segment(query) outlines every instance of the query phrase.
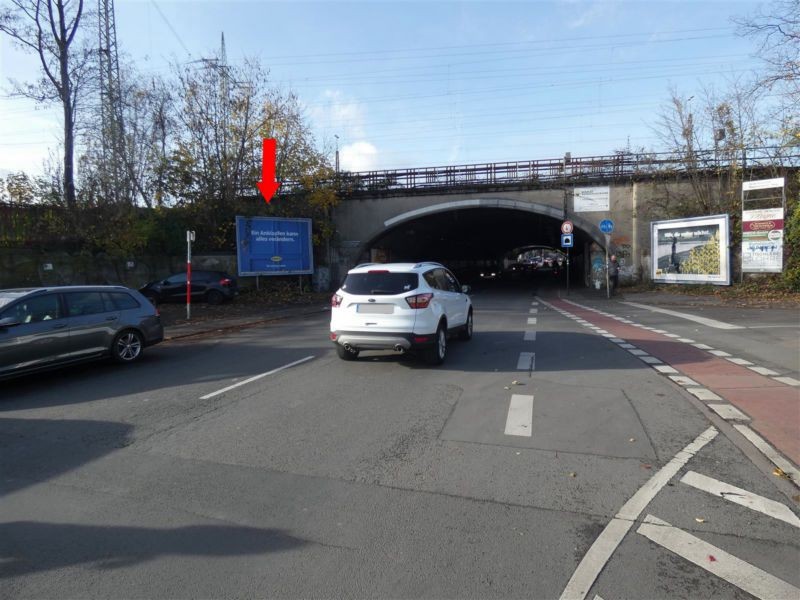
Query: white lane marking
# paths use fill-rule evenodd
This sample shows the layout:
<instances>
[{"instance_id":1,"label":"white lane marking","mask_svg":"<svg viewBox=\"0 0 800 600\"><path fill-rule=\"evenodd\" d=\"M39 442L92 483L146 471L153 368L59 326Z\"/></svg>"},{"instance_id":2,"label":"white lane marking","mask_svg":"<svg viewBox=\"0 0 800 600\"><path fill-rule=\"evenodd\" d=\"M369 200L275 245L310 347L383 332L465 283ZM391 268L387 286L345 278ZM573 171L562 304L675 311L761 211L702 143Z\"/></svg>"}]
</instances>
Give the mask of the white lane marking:
<instances>
[{"instance_id":1,"label":"white lane marking","mask_svg":"<svg viewBox=\"0 0 800 600\"><path fill-rule=\"evenodd\" d=\"M680 336L676 334L668 333L663 334L667 337L674 338L679 338Z\"/></svg>"},{"instance_id":2,"label":"white lane marking","mask_svg":"<svg viewBox=\"0 0 800 600\"><path fill-rule=\"evenodd\" d=\"M678 338L678 341L685 343L689 343L691 344L695 343L695 340L687 338Z\"/></svg>"},{"instance_id":3,"label":"white lane marking","mask_svg":"<svg viewBox=\"0 0 800 600\"><path fill-rule=\"evenodd\" d=\"M724 399L712 391L706 388L698 387L700 388L687 388L687 391L699 399L705 401L720 401Z\"/></svg>"},{"instance_id":4,"label":"white lane marking","mask_svg":"<svg viewBox=\"0 0 800 600\"><path fill-rule=\"evenodd\" d=\"M537 323L537 318L535 317L529 317L527 320L527 324L530 325L536 325Z\"/></svg>"},{"instance_id":5,"label":"white lane marking","mask_svg":"<svg viewBox=\"0 0 800 600\"><path fill-rule=\"evenodd\" d=\"M743 435L771 461L783 471L790 476L796 484L800 480L800 471L790 462L784 458L768 443L747 425L743 424L734 424L733 427Z\"/></svg>"},{"instance_id":6,"label":"white lane marking","mask_svg":"<svg viewBox=\"0 0 800 600\"><path fill-rule=\"evenodd\" d=\"M519 356L517 367L517 370L522 370L526 371L535 369L535 353L527 352L522 352Z\"/></svg>"},{"instance_id":7,"label":"white lane marking","mask_svg":"<svg viewBox=\"0 0 800 600\"><path fill-rule=\"evenodd\" d=\"M728 357L725 359L735 364L743 366L750 366L754 364L754 363L745 359L734 357Z\"/></svg>"},{"instance_id":8,"label":"white lane marking","mask_svg":"<svg viewBox=\"0 0 800 600\"><path fill-rule=\"evenodd\" d=\"M537 332L534 330L528 330L524 332L524 341L536 341L536 336Z\"/></svg>"},{"instance_id":9,"label":"white lane marking","mask_svg":"<svg viewBox=\"0 0 800 600\"><path fill-rule=\"evenodd\" d=\"M753 371L759 374L767 376L771 376L778 375L778 372L772 370L765 367L757 366L749 366L748 368Z\"/></svg>"},{"instance_id":10,"label":"white lane marking","mask_svg":"<svg viewBox=\"0 0 800 600\"><path fill-rule=\"evenodd\" d=\"M718 548L651 515L647 515L644 522L636 531L643 536L722 579L759 598L769 599L784 598L800 598L800 589ZM708 556L713 556L715 560L710 560Z\"/></svg>"},{"instance_id":11,"label":"white lane marking","mask_svg":"<svg viewBox=\"0 0 800 600\"><path fill-rule=\"evenodd\" d=\"M791 377L774 377L775 380L790 386L800 386L800 381Z\"/></svg>"},{"instance_id":12,"label":"white lane marking","mask_svg":"<svg viewBox=\"0 0 800 600\"><path fill-rule=\"evenodd\" d=\"M538 306L539 304L540 303L536 301L532 301L531 304L531 306Z\"/></svg>"},{"instance_id":13,"label":"white lane marking","mask_svg":"<svg viewBox=\"0 0 800 600\"><path fill-rule=\"evenodd\" d=\"M627 324L633 324L633 321L626 319L621 319L621 322Z\"/></svg>"},{"instance_id":14,"label":"white lane marking","mask_svg":"<svg viewBox=\"0 0 800 600\"><path fill-rule=\"evenodd\" d=\"M721 350L711 350L710 353L716 356L721 357L729 357L733 356L731 354Z\"/></svg>"},{"instance_id":15,"label":"white lane marking","mask_svg":"<svg viewBox=\"0 0 800 600\"><path fill-rule=\"evenodd\" d=\"M667 334L667 332L666 330L658 329L652 329L653 332L661 334Z\"/></svg>"},{"instance_id":16,"label":"white lane marking","mask_svg":"<svg viewBox=\"0 0 800 600\"><path fill-rule=\"evenodd\" d=\"M315 357L312 355L264 373L252 377L236 383L232 385L200 397L201 400L206 400L236 388L247 384L267 376L269 376L292 367L306 362L311 360Z\"/></svg>"},{"instance_id":17,"label":"white lane marking","mask_svg":"<svg viewBox=\"0 0 800 600\"><path fill-rule=\"evenodd\" d=\"M505 435L531 437L532 433L532 411L534 395L519 395L515 394L511 397L505 430Z\"/></svg>"},{"instance_id":18,"label":"white lane marking","mask_svg":"<svg viewBox=\"0 0 800 600\"><path fill-rule=\"evenodd\" d=\"M708 404L708 407L718 414L722 418L727 420L750 421L749 417L730 404Z\"/></svg>"},{"instance_id":19,"label":"white lane marking","mask_svg":"<svg viewBox=\"0 0 800 600\"><path fill-rule=\"evenodd\" d=\"M669 378L679 385L686 386L700 386L697 382L688 377L684 376L670 376Z\"/></svg>"},{"instance_id":20,"label":"white lane marking","mask_svg":"<svg viewBox=\"0 0 800 600\"><path fill-rule=\"evenodd\" d=\"M619 338L613 337L612 337L608 339L610 341L617 344L625 344L625 340Z\"/></svg>"},{"instance_id":21,"label":"white lane marking","mask_svg":"<svg viewBox=\"0 0 800 600\"><path fill-rule=\"evenodd\" d=\"M629 499L596 539L578 566L561 595L561 600L584 600L600 572L641 513L656 495L682 467L706 445L716 437L719 432L711 426L671 459L667 464L658 471Z\"/></svg>"},{"instance_id":22,"label":"white lane marking","mask_svg":"<svg viewBox=\"0 0 800 600\"><path fill-rule=\"evenodd\" d=\"M663 364L661 360L657 358L650 356L639 356L640 360L648 364L653 365Z\"/></svg>"},{"instance_id":23,"label":"white lane marking","mask_svg":"<svg viewBox=\"0 0 800 600\"><path fill-rule=\"evenodd\" d=\"M658 365L654 366L654 368L661 373L666 374L676 374L680 371L677 371L674 367L667 365Z\"/></svg>"},{"instance_id":24,"label":"white lane marking","mask_svg":"<svg viewBox=\"0 0 800 600\"><path fill-rule=\"evenodd\" d=\"M699 349L704 350L713 350L714 348L705 344L701 343L695 343L691 345Z\"/></svg>"},{"instance_id":25,"label":"white lane marking","mask_svg":"<svg viewBox=\"0 0 800 600\"><path fill-rule=\"evenodd\" d=\"M615 334L609 333L603 333L602 336L608 338L615 338Z\"/></svg>"},{"instance_id":26,"label":"white lane marking","mask_svg":"<svg viewBox=\"0 0 800 600\"><path fill-rule=\"evenodd\" d=\"M778 502L690 470L679 480L683 483L724 499L785 522L800 529L800 519L786 506Z\"/></svg>"},{"instance_id":27,"label":"white lane marking","mask_svg":"<svg viewBox=\"0 0 800 600\"><path fill-rule=\"evenodd\" d=\"M638 348L634 345L629 343L624 343L619 345L621 346L619 347L629 350L636 349Z\"/></svg>"},{"instance_id":28,"label":"white lane marking","mask_svg":"<svg viewBox=\"0 0 800 600\"><path fill-rule=\"evenodd\" d=\"M530 309L529 310L529 314L538 314L538 308L532 308Z\"/></svg>"},{"instance_id":29,"label":"white lane marking","mask_svg":"<svg viewBox=\"0 0 800 600\"><path fill-rule=\"evenodd\" d=\"M596 329L596 332L602 335L607 334L609 334L610 333L606 330L601 328L597 328L599 329Z\"/></svg>"},{"instance_id":30,"label":"white lane marking","mask_svg":"<svg viewBox=\"0 0 800 600\"><path fill-rule=\"evenodd\" d=\"M602 597L597 594L596 594L593 599L594 600L605 600Z\"/></svg>"},{"instance_id":31,"label":"white lane marking","mask_svg":"<svg viewBox=\"0 0 800 600\"><path fill-rule=\"evenodd\" d=\"M627 350L632 354L636 356L647 356L648 354L646 351L636 348L632 349Z\"/></svg>"},{"instance_id":32,"label":"white lane marking","mask_svg":"<svg viewBox=\"0 0 800 600\"><path fill-rule=\"evenodd\" d=\"M630 302L624 302L624 304L648 310L654 312L662 313L692 321L718 329L740 329L744 328L743 326L735 325L717 320L686 313L660 308L647 305Z\"/></svg>"}]
</instances>

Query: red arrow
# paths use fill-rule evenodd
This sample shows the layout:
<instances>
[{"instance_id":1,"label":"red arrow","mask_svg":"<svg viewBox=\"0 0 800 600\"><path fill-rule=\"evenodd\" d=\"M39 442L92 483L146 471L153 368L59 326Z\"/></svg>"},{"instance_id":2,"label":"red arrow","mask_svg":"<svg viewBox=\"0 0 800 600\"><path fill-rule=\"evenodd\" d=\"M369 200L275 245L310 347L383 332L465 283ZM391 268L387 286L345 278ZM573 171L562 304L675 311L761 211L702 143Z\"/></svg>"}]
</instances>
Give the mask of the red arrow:
<instances>
[{"instance_id":1,"label":"red arrow","mask_svg":"<svg viewBox=\"0 0 800 600\"><path fill-rule=\"evenodd\" d=\"M268 205L281 184L275 180L276 146L276 139L263 139L262 166L262 181L258 182L257 187L266 201Z\"/></svg>"}]
</instances>

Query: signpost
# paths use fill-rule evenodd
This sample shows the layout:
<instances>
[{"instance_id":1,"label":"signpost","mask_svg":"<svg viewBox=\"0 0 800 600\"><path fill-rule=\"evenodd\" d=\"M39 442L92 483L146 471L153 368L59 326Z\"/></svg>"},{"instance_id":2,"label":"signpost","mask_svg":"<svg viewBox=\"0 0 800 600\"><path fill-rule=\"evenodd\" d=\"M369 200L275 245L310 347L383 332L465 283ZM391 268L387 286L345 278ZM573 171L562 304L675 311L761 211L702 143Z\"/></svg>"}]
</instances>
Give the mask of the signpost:
<instances>
[{"instance_id":1,"label":"signpost","mask_svg":"<svg viewBox=\"0 0 800 600\"><path fill-rule=\"evenodd\" d=\"M562 234L561 239L561 246L567 249L566 288L567 295L569 295L570 277L570 248L574 245L573 233L574 227L572 221L566 220L561 223L561 230Z\"/></svg>"},{"instance_id":2,"label":"signpost","mask_svg":"<svg viewBox=\"0 0 800 600\"><path fill-rule=\"evenodd\" d=\"M191 317L191 244L195 239L195 231L186 230L187 252L187 259L186 282L186 316L187 322Z\"/></svg>"},{"instance_id":3,"label":"signpost","mask_svg":"<svg viewBox=\"0 0 800 600\"><path fill-rule=\"evenodd\" d=\"M606 273L606 281L607 299L610 299L610 285L609 262L609 255L608 248L610 244L611 237L614 227L613 221L609 219L605 219L600 222L600 229L605 235L606 245L605 243Z\"/></svg>"}]
</instances>

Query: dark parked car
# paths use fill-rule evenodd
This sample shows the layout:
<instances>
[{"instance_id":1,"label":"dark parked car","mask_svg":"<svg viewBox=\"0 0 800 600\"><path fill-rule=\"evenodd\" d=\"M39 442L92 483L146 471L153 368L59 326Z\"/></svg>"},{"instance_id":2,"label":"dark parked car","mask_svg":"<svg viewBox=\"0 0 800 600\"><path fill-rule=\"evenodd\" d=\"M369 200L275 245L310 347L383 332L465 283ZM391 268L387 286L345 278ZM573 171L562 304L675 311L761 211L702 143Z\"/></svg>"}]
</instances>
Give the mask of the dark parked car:
<instances>
[{"instance_id":1,"label":"dark parked car","mask_svg":"<svg viewBox=\"0 0 800 600\"><path fill-rule=\"evenodd\" d=\"M87 360L109 357L120 363L132 363L140 358L145 347L161 342L164 334L159 314L149 301L136 291L120 286L70 286L60 287L0 290L0 379Z\"/></svg>"},{"instance_id":2,"label":"dark parked car","mask_svg":"<svg viewBox=\"0 0 800 600\"><path fill-rule=\"evenodd\" d=\"M193 300L204 300L210 304L219 304L224 301L233 299L238 293L238 284L235 278L222 271L193 270L191 280L191 294ZM183 302L186 298L187 277L185 272L172 275L165 279L151 282L142 287L139 291L154 304L172 301Z\"/></svg>"}]
</instances>

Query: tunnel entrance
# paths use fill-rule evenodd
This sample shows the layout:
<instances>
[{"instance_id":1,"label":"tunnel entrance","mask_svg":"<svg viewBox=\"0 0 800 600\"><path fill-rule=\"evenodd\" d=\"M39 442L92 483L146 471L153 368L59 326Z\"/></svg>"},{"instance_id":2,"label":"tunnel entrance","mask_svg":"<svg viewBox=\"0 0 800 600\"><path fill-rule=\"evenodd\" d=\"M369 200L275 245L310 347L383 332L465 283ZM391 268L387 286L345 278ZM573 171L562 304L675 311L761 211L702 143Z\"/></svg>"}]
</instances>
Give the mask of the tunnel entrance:
<instances>
[{"instance_id":1,"label":"tunnel entrance","mask_svg":"<svg viewBox=\"0 0 800 600\"><path fill-rule=\"evenodd\" d=\"M441 211L396 221L390 228L380 233L362 247L361 261L374 262L414 262L429 260L441 262L450 268L463 283L474 284L480 283L521 281L536 279L566 284L566 255L560 251L561 218L524 210L495 207L477 207ZM574 246L570 252L570 285L583 286L589 261L587 255L594 239L576 226L574 233Z\"/></svg>"}]
</instances>

